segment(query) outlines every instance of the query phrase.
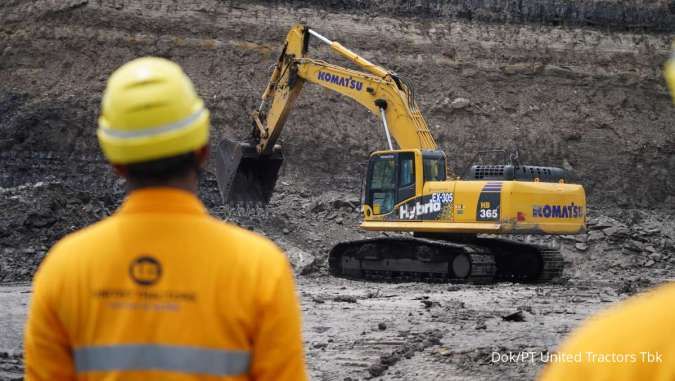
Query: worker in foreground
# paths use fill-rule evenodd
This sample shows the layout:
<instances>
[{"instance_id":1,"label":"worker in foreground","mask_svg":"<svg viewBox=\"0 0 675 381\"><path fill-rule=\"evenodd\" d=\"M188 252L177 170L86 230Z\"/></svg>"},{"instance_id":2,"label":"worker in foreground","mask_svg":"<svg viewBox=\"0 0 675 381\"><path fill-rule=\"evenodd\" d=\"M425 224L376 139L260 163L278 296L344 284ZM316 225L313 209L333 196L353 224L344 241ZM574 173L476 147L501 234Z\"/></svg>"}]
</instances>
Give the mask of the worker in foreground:
<instances>
[{"instance_id":1,"label":"worker in foreground","mask_svg":"<svg viewBox=\"0 0 675 381\"><path fill-rule=\"evenodd\" d=\"M659 288L639 296L631 298L617 306L592 318L566 340L558 350L557 360L544 369L540 381L586 380L590 381L611 380L615 381L644 380L662 381L675 379L675 337L673 333L673 325L675 321L675 283L671 282ZM675 43L673 53L665 67L664 74L675 106Z\"/></svg>"},{"instance_id":2,"label":"worker in foreground","mask_svg":"<svg viewBox=\"0 0 675 381\"><path fill-rule=\"evenodd\" d=\"M284 254L269 241L255 234L209 217L205 208L197 198L198 172L207 157L209 113L197 95L190 80L178 65L161 58L142 58L127 63L111 75L103 97L98 136L104 154L118 173L128 180L129 194L120 209L111 217L64 238L52 248L34 278L34 288L25 337L26 380L149 380L154 379L189 380L306 380L300 323L300 313L291 270Z\"/></svg>"}]
</instances>

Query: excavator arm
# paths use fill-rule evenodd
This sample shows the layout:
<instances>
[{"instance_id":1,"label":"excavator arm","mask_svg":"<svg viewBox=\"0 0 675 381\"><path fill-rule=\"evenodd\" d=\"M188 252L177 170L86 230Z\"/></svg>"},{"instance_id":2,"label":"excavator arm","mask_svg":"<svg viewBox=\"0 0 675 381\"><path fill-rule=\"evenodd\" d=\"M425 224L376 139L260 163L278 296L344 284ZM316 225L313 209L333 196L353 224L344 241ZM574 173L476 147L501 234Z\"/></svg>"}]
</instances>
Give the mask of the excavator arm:
<instances>
[{"instance_id":1,"label":"excavator arm","mask_svg":"<svg viewBox=\"0 0 675 381\"><path fill-rule=\"evenodd\" d=\"M220 190L224 201L250 201L267 202L272 192L283 157L277 142L289 114L305 83L310 82L343 95L354 100L381 118L389 150L394 149L392 138L400 149L437 149L437 145L415 102L413 89L394 73L374 64L335 41L331 41L304 25L298 24L290 30L257 110L252 115L254 126L251 141L245 142L224 141L220 144L217 159L217 173ZM307 57L307 51L311 35L330 46L331 50L355 64L367 72L350 69Z\"/></svg>"},{"instance_id":2,"label":"excavator arm","mask_svg":"<svg viewBox=\"0 0 675 381\"><path fill-rule=\"evenodd\" d=\"M382 118L389 145L389 149L393 149L390 137L394 139L400 148L437 149L436 144L414 100L412 89L395 74L372 63L336 42L329 40L303 25L296 25L289 33L283 49L267 87L263 94L260 107L253 115L260 137L259 150L260 154L269 154L283 128L286 119L305 82L310 82L350 98ZM311 34L330 46L332 50L369 72L362 72L327 63L323 61L306 57L306 49ZM271 104L264 118L260 114L271 97Z\"/></svg>"},{"instance_id":3,"label":"excavator arm","mask_svg":"<svg viewBox=\"0 0 675 381\"><path fill-rule=\"evenodd\" d=\"M416 106L407 93L399 88L395 81L387 77L383 78L334 65L316 59L302 58L293 60L287 71L289 76L282 77L280 82L273 84L274 90L269 91L273 96L272 103L263 121L258 111L254 112L253 117L260 134L259 152L264 155L269 152L282 130L286 119L305 82L310 82L343 95L354 100L382 119L390 149L393 149L392 138L401 149L415 148L426 149L436 149L436 144L428 129L427 125Z\"/></svg>"}]
</instances>

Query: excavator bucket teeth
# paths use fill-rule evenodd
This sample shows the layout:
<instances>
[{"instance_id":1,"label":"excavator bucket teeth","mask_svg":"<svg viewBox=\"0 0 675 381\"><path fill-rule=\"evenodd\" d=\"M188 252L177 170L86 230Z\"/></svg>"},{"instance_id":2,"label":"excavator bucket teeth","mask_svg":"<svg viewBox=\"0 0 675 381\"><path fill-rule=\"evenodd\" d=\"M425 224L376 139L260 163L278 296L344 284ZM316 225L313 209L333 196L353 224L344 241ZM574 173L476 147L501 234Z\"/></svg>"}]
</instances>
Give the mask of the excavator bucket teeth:
<instances>
[{"instance_id":1,"label":"excavator bucket teeth","mask_svg":"<svg viewBox=\"0 0 675 381\"><path fill-rule=\"evenodd\" d=\"M220 193L224 203L228 204L244 202L260 203L267 204L271 198L283 159L280 147L276 146L272 153L268 155L261 155L257 152L255 144L224 139L218 146L216 158L216 175Z\"/></svg>"}]
</instances>

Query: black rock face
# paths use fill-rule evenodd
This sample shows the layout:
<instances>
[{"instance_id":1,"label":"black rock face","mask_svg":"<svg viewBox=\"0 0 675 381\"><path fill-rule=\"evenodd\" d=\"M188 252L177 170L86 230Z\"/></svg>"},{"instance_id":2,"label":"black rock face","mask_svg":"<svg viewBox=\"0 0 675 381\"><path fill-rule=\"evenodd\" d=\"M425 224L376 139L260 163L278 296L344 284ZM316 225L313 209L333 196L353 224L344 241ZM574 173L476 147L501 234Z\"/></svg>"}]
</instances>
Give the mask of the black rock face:
<instances>
[{"instance_id":1,"label":"black rock face","mask_svg":"<svg viewBox=\"0 0 675 381\"><path fill-rule=\"evenodd\" d=\"M315 7L319 6L332 11L359 11L372 15L409 16L448 19L460 19L485 22L506 23L530 23L550 25L586 26L627 30L644 30L662 32L675 32L675 0L646 1L642 0L620 1L601 1L583 0L579 1L559 0L537 0L533 1L513 0L392 0L282 0L271 2L280 5L299 7ZM270 4L269 0L260 3Z\"/></svg>"}]
</instances>

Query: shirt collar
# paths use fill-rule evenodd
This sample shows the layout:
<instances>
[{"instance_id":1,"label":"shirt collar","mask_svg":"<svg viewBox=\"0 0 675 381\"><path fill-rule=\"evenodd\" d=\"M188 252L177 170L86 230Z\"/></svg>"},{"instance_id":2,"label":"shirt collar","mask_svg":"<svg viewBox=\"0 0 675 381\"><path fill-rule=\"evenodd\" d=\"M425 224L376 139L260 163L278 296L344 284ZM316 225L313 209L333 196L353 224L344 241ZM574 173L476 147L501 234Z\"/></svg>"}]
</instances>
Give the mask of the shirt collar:
<instances>
[{"instance_id":1,"label":"shirt collar","mask_svg":"<svg viewBox=\"0 0 675 381\"><path fill-rule=\"evenodd\" d=\"M142 213L177 213L200 214L207 214L206 209L199 199L192 193L188 191L170 187L153 187L135 190L128 194L118 211L119 214Z\"/></svg>"}]
</instances>

